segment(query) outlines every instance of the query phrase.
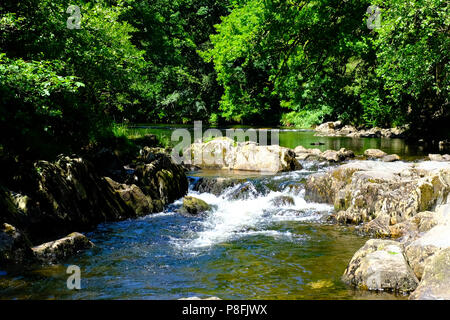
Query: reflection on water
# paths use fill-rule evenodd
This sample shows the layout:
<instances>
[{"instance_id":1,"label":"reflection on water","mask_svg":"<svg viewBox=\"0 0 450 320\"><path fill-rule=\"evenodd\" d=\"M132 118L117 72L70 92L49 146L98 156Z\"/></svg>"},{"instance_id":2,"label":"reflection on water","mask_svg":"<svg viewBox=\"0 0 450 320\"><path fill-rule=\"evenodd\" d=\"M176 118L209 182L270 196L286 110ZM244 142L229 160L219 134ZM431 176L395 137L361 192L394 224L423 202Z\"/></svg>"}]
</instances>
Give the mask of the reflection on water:
<instances>
[{"instance_id":1,"label":"reflection on water","mask_svg":"<svg viewBox=\"0 0 450 320\"><path fill-rule=\"evenodd\" d=\"M0 298L7 299L173 299L194 296L217 296L223 299L401 299L405 297L388 294L379 294L363 292L351 289L341 282L340 278L351 257L368 239L356 234L352 228L327 224L327 218L332 210L331 206L304 202L300 181L310 173L305 170L272 176L256 176L246 177L245 181L225 190L218 196L190 191L191 195L204 199L214 207L212 212L195 218L183 216L173 211L182 204L180 200L167 208L165 212L134 220L103 224L87 235L95 243L96 247L66 261L60 265L41 267L25 273L8 270L8 274L0 274ZM66 267L72 264L80 266L82 272L81 291L71 291L66 288ZM277 205L272 201L280 195L292 198L293 202ZM242 192L235 192L244 184L251 184Z\"/></svg>"}]
</instances>

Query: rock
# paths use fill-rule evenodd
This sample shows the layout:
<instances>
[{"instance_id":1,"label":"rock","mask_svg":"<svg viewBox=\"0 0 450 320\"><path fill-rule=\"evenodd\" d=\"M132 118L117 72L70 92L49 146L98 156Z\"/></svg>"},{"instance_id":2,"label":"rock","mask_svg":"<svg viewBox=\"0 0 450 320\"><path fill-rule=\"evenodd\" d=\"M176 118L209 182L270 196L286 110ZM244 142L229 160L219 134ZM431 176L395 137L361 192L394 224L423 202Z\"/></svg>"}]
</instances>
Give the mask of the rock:
<instances>
[{"instance_id":1,"label":"rock","mask_svg":"<svg viewBox=\"0 0 450 320\"><path fill-rule=\"evenodd\" d=\"M301 146L297 146L294 150L294 151L296 154L305 153L309 153L309 150L312 150L310 149L308 149L300 145Z\"/></svg>"},{"instance_id":2,"label":"rock","mask_svg":"<svg viewBox=\"0 0 450 320\"><path fill-rule=\"evenodd\" d=\"M417 288L410 296L409 299L420 300L450 300L450 248L446 248L435 254L428 262L424 270L422 279Z\"/></svg>"},{"instance_id":3,"label":"rock","mask_svg":"<svg viewBox=\"0 0 450 320\"><path fill-rule=\"evenodd\" d=\"M389 236L392 238L402 238L402 242L409 241L418 237L418 231L417 225L409 221L404 221L406 222L396 223L389 226Z\"/></svg>"},{"instance_id":4,"label":"rock","mask_svg":"<svg viewBox=\"0 0 450 320\"><path fill-rule=\"evenodd\" d=\"M272 205L280 207L281 206L291 206L295 205L295 201L294 200L291 196L277 196L271 200Z\"/></svg>"},{"instance_id":5,"label":"rock","mask_svg":"<svg viewBox=\"0 0 450 320\"><path fill-rule=\"evenodd\" d=\"M403 138L406 128L381 128L375 127L368 129L363 129L358 131L354 126L348 125L343 126L342 121L337 121L335 122L327 122L320 125L315 128L316 134L318 136L345 136L350 137L373 138L378 138L382 137L389 138Z\"/></svg>"},{"instance_id":6,"label":"rock","mask_svg":"<svg viewBox=\"0 0 450 320\"><path fill-rule=\"evenodd\" d=\"M136 216L131 208L127 206L102 177L98 176L95 169L91 163L81 158L73 158L62 156L55 162L39 161L35 165L39 174L37 184L39 188L29 195L24 195L15 199L24 219L18 219L10 222L27 234L32 242L45 241L66 234L75 228L81 230L92 228L98 224L107 221L118 221Z\"/></svg>"},{"instance_id":7,"label":"rock","mask_svg":"<svg viewBox=\"0 0 450 320\"><path fill-rule=\"evenodd\" d=\"M408 262L419 280L421 279L423 274L424 268L427 263L428 259L443 249L449 248L450 246L450 224L447 225L443 224L438 224L423 235L418 239L409 244L406 248L405 251Z\"/></svg>"},{"instance_id":8,"label":"rock","mask_svg":"<svg viewBox=\"0 0 450 320\"><path fill-rule=\"evenodd\" d=\"M140 160L136 165L134 176L124 183L128 184L134 184L140 188L144 194L152 199L153 204L155 211L161 211L162 207L182 197L187 193L188 187L188 180L185 174L183 167L174 163L171 159L169 155L156 148L144 148ZM160 201L159 205L154 201Z\"/></svg>"},{"instance_id":9,"label":"rock","mask_svg":"<svg viewBox=\"0 0 450 320\"><path fill-rule=\"evenodd\" d=\"M55 263L63 260L69 257L74 255L80 251L91 248L94 246L85 236L79 233L75 232L61 239L45 243L38 246L32 248L34 255L43 263Z\"/></svg>"},{"instance_id":10,"label":"rock","mask_svg":"<svg viewBox=\"0 0 450 320\"><path fill-rule=\"evenodd\" d=\"M25 194L12 193L4 189L0 190L0 222L6 222L16 227L26 234L33 243L45 242L62 236L74 230L90 230L100 223L108 221L118 221L135 217L152 212L162 211L164 205L168 204L185 195L188 188L187 178L182 167L173 163L168 155L160 153L152 154L153 149L146 148L145 159L140 159L132 166L136 167L126 175L126 181L108 180L98 175L97 170L90 162L82 158L76 157L59 156L55 162L39 161L34 164L36 174L32 178L26 178L32 187L28 188Z\"/></svg>"},{"instance_id":11,"label":"rock","mask_svg":"<svg viewBox=\"0 0 450 320\"><path fill-rule=\"evenodd\" d=\"M429 230L434 227L437 223L436 219L434 217L434 212L426 211L417 214L410 219L417 225L417 227L419 232L425 232Z\"/></svg>"},{"instance_id":12,"label":"rock","mask_svg":"<svg viewBox=\"0 0 450 320\"><path fill-rule=\"evenodd\" d=\"M200 177L193 187L193 190L202 193L209 193L213 194L217 196L223 193L224 190L246 181L245 179L236 179L220 177Z\"/></svg>"},{"instance_id":13,"label":"rock","mask_svg":"<svg viewBox=\"0 0 450 320\"><path fill-rule=\"evenodd\" d=\"M340 160L339 156L337 151L331 150L327 150L321 154L321 157L328 161L333 162L339 162Z\"/></svg>"},{"instance_id":14,"label":"rock","mask_svg":"<svg viewBox=\"0 0 450 320\"><path fill-rule=\"evenodd\" d=\"M379 216L367 223L362 226L362 230L366 233L371 235L375 237L387 237L391 236L391 231L389 227L390 223L390 216L386 214ZM346 212L341 212L338 216L337 221L347 220L342 217L345 213Z\"/></svg>"},{"instance_id":15,"label":"rock","mask_svg":"<svg viewBox=\"0 0 450 320\"><path fill-rule=\"evenodd\" d=\"M365 245L355 253L343 275L343 281L356 287L361 289L372 290L383 290L408 293L416 289L418 281L404 258L402 249L399 243L391 240L377 240L373 239L367 241Z\"/></svg>"},{"instance_id":16,"label":"rock","mask_svg":"<svg viewBox=\"0 0 450 320\"><path fill-rule=\"evenodd\" d=\"M163 208L161 201L157 201L156 200L154 204L151 197L145 195L139 187L134 184L131 185L121 184L115 181L108 177L104 177L109 184L115 191L125 203L133 209L137 216L143 216L147 214L157 212L162 212Z\"/></svg>"},{"instance_id":17,"label":"rock","mask_svg":"<svg viewBox=\"0 0 450 320\"><path fill-rule=\"evenodd\" d=\"M441 151L446 149L450 149L450 140L446 139L448 140L445 140L439 141L438 146L439 146L439 150Z\"/></svg>"},{"instance_id":18,"label":"rock","mask_svg":"<svg viewBox=\"0 0 450 320\"><path fill-rule=\"evenodd\" d=\"M338 221L346 223L355 223L368 222L382 215L386 215L390 218L389 225L403 222L420 212L428 210L449 200L450 188L450 165L446 163L432 162L410 163L398 162L388 163L376 161L354 161L324 173L320 173L309 176L305 185L305 200L334 204Z\"/></svg>"},{"instance_id":19,"label":"rock","mask_svg":"<svg viewBox=\"0 0 450 320\"><path fill-rule=\"evenodd\" d=\"M429 154L428 156L431 161L450 161L450 155L447 154L443 155L439 154Z\"/></svg>"},{"instance_id":20,"label":"rock","mask_svg":"<svg viewBox=\"0 0 450 320\"><path fill-rule=\"evenodd\" d=\"M31 243L25 235L13 226L4 222L0 228L0 266L27 264L33 262L34 258L33 253L31 249Z\"/></svg>"},{"instance_id":21,"label":"rock","mask_svg":"<svg viewBox=\"0 0 450 320\"><path fill-rule=\"evenodd\" d=\"M332 162L338 162L347 160L354 157L355 156L353 151L343 148L342 147L339 151L329 150L326 151L321 154L320 157L325 160Z\"/></svg>"},{"instance_id":22,"label":"rock","mask_svg":"<svg viewBox=\"0 0 450 320\"><path fill-rule=\"evenodd\" d=\"M354 126L348 125L346 125L340 129L339 134L344 135L349 135L353 134L357 132L357 130Z\"/></svg>"},{"instance_id":23,"label":"rock","mask_svg":"<svg viewBox=\"0 0 450 320\"><path fill-rule=\"evenodd\" d=\"M382 158L388 155L384 152L378 149L367 149L366 151L365 149L364 155L368 157L369 158Z\"/></svg>"},{"instance_id":24,"label":"rock","mask_svg":"<svg viewBox=\"0 0 450 320\"><path fill-rule=\"evenodd\" d=\"M196 215L203 212L209 211L212 207L204 201L200 199L190 196L185 196L183 200L183 204L181 209L178 212L187 214L185 213L192 215Z\"/></svg>"},{"instance_id":25,"label":"rock","mask_svg":"<svg viewBox=\"0 0 450 320\"><path fill-rule=\"evenodd\" d=\"M202 168L224 169L248 171L254 171L274 173L283 171L300 170L301 166L297 159L294 151L277 145L265 146L261 146L253 142L237 143L233 140L226 137L217 138L205 143L193 143L184 153L192 156L195 164Z\"/></svg>"},{"instance_id":26,"label":"rock","mask_svg":"<svg viewBox=\"0 0 450 320\"><path fill-rule=\"evenodd\" d=\"M336 128L335 124L337 124L339 126L343 124L339 121L335 121L337 122L326 122L320 125L315 128L315 131L323 134L332 133L334 133L337 128Z\"/></svg>"},{"instance_id":27,"label":"rock","mask_svg":"<svg viewBox=\"0 0 450 320\"><path fill-rule=\"evenodd\" d=\"M392 155L387 155L381 158L382 161L387 162L393 162L401 160L399 156L395 154L390 154Z\"/></svg>"}]
</instances>

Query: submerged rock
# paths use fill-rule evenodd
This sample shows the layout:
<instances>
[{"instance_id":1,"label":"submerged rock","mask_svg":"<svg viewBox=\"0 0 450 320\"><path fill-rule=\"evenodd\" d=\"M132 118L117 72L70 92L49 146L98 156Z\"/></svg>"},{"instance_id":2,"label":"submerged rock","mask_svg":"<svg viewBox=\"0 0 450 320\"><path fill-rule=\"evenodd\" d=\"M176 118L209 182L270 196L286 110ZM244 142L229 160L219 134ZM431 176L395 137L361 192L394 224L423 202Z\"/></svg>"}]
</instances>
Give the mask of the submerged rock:
<instances>
[{"instance_id":1,"label":"submerged rock","mask_svg":"<svg viewBox=\"0 0 450 320\"><path fill-rule=\"evenodd\" d=\"M416 275L418 279L421 279L423 275L424 269L431 257L443 249L450 248L450 224L439 224L432 228L419 238L408 245L405 250L406 255L409 263Z\"/></svg>"},{"instance_id":2,"label":"submerged rock","mask_svg":"<svg viewBox=\"0 0 450 320\"><path fill-rule=\"evenodd\" d=\"M193 187L193 190L201 193L205 193L204 192L213 194L217 196L223 193L226 189L237 185L246 182L246 179L239 179L219 177L200 177L196 183Z\"/></svg>"},{"instance_id":3,"label":"submerged rock","mask_svg":"<svg viewBox=\"0 0 450 320\"><path fill-rule=\"evenodd\" d=\"M183 200L183 204L179 212L185 214L196 215L203 212L209 211L212 207L204 201L200 199L190 196L185 196Z\"/></svg>"},{"instance_id":4,"label":"submerged rock","mask_svg":"<svg viewBox=\"0 0 450 320\"><path fill-rule=\"evenodd\" d=\"M79 233L75 232L63 238L54 241L48 242L32 248L34 254L39 261L43 263L55 263L63 260L83 250L91 248L94 246L85 236Z\"/></svg>"},{"instance_id":5,"label":"submerged rock","mask_svg":"<svg viewBox=\"0 0 450 320\"><path fill-rule=\"evenodd\" d=\"M401 245L397 242L389 240L377 240L373 239L367 241L365 245L355 253L343 275L343 281L356 287L368 290L384 290L398 292L410 292L416 289L418 281L405 259Z\"/></svg>"},{"instance_id":6,"label":"submerged rock","mask_svg":"<svg viewBox=\"0 0 450 320\"><path fill-rule=\"evenodd\" d=\"M293 197L289 196L277 196L271 200L271 203L275 206L290 206L295 205L295 201L294 201Z\"/></svg>"},{"instance_id":7,"label":"submerged rock","mask_svg":"<svg viewBox=\"0 0 450 320\"><path fill-rule=\"evenodd\" d=\"M419 300L450 300L450 248L447 248L440 251L433 256L427 264L424 270L422 279L416 290L411 294L410 299Z\"/></svg>"}]
</instances>

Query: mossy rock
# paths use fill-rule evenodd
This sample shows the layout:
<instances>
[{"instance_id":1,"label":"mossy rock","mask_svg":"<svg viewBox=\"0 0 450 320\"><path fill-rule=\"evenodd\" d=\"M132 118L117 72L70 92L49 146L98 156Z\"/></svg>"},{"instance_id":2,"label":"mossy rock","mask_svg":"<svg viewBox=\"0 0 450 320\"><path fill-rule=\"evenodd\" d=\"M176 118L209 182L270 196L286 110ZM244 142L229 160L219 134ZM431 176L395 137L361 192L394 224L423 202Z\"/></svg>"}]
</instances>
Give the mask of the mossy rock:
<instances>
[{"instance_id":1,"label":"mossy rock","mask_svg":"<svg viewBox=\"0 0 450 320\"><path fill-rule=\"evenodd\" d=\"M204 201L195 197L187 196L183 198L183 205L179 212L185 214L196 215L203 212L209 211L212 207Z\"/></svg>"}]
</instances>

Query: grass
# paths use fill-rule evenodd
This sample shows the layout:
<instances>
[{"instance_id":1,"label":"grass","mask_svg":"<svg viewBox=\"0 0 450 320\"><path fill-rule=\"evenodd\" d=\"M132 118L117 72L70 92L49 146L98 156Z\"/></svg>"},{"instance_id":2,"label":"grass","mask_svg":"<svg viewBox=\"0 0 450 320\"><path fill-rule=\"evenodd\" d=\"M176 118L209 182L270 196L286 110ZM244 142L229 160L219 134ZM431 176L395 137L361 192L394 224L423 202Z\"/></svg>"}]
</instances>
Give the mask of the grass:
<instances>
[{"instance_id":1,"label":"grass","mask_svg":"<svg viewBox=\"0 0 450 320\"><path fill-rule=\"evenodd\" d=\"M167 148L173 147L177 143L172 143L169 135L164 132L150 128L138 128L130 127L124 124L114 124L112 131L116 138L125 138L132 141L141 139L149 135L155 135L159 143L162 147Z\"/></svg>"}]
</instances>

